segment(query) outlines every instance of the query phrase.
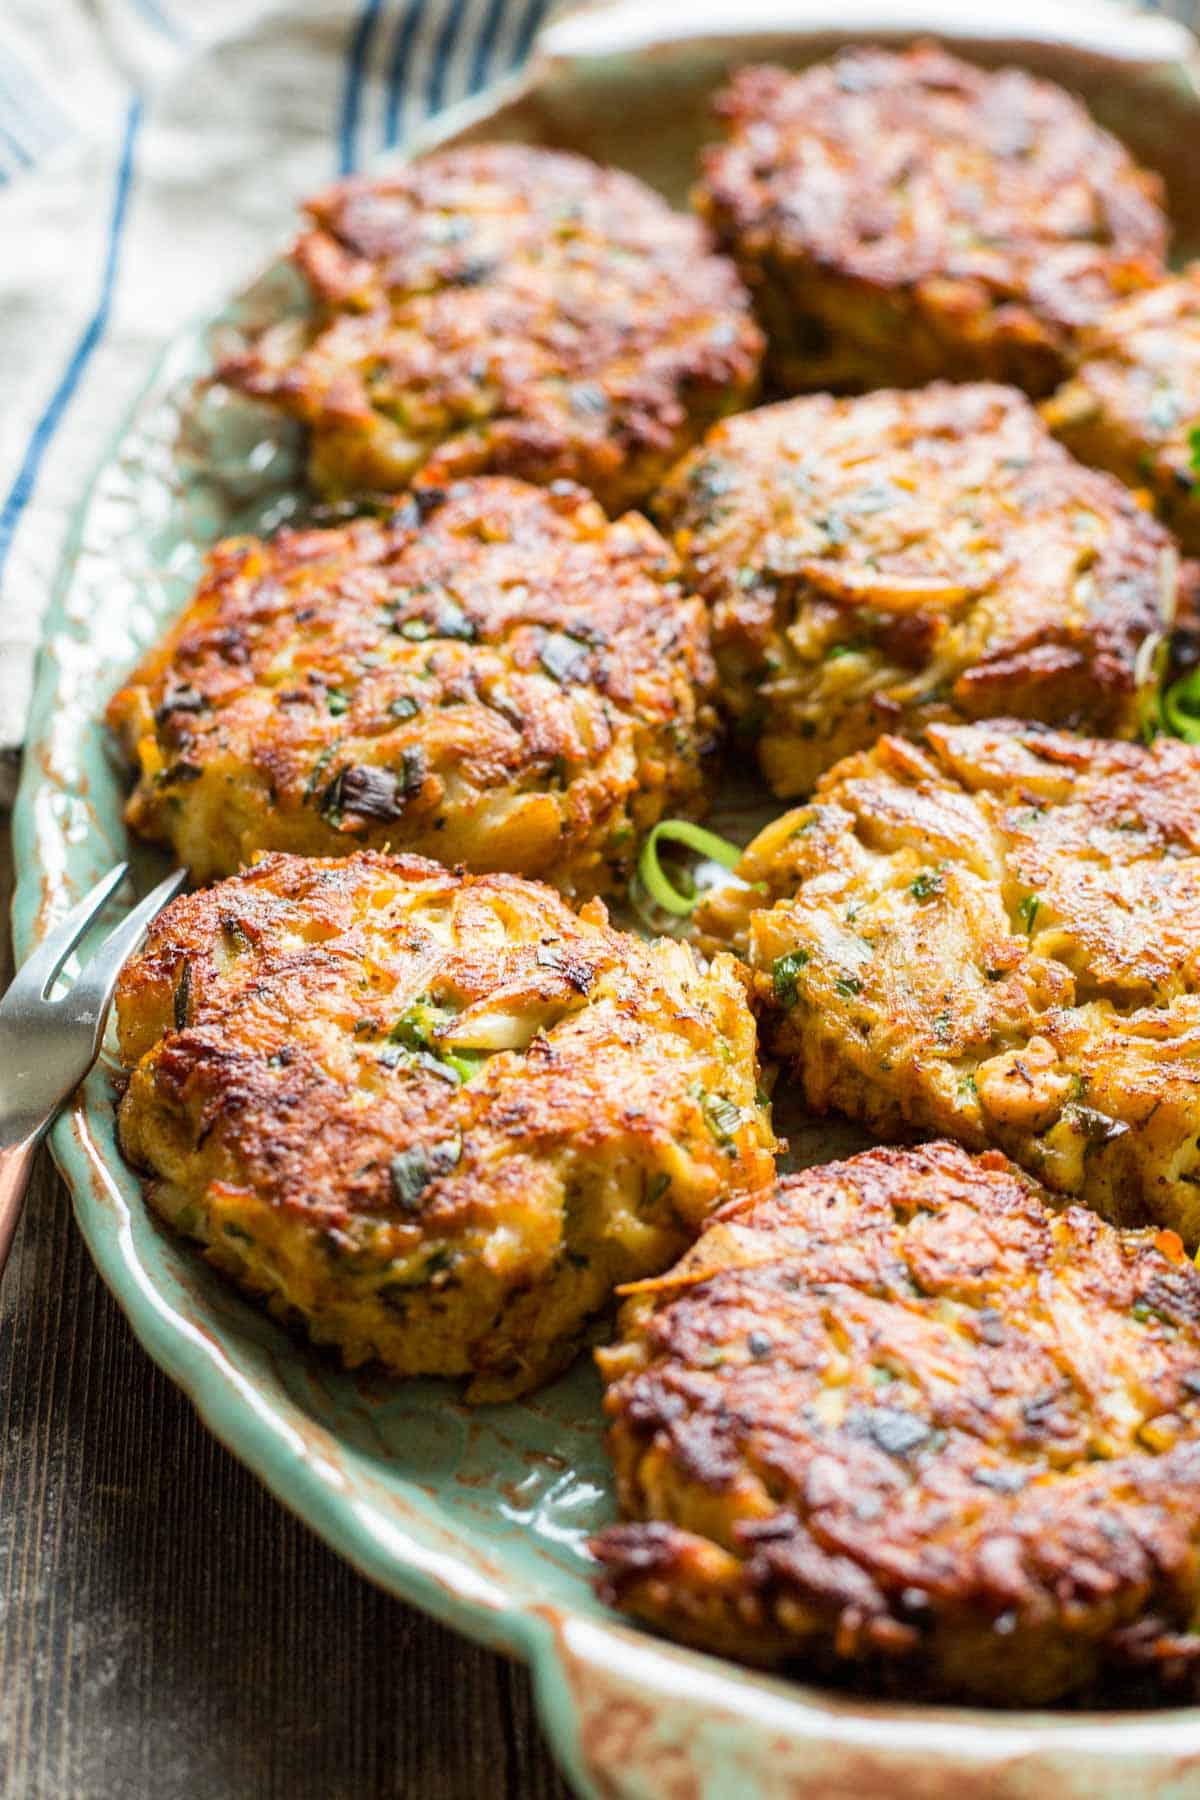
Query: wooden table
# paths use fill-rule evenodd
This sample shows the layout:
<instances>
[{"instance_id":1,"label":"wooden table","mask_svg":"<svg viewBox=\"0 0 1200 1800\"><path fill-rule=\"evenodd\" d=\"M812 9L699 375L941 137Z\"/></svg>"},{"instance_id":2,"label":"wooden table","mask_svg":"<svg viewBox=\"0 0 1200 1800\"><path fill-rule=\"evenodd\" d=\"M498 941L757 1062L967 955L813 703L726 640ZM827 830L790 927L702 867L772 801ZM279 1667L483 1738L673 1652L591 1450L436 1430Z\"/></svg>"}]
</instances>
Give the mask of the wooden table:
<instances>
[{"instance_id":1,"label":"wooden table","mask_svg":"<svg viewBox=\"0 0 1200 1800\"><path fill-rule=\"evenodd\" d=\"M187 1800L468 1800L563 1800L568 1793L539 1737L527 1675L370 1587L287 1513L204 1431L190 1405L141 1351L82 1247L62 1181L43 1157L0 1294L0 1793L4 1800ZM0 990L10 974L7 922L11 872L6 820L0 860Z\"/></svg>"}]
</instances>

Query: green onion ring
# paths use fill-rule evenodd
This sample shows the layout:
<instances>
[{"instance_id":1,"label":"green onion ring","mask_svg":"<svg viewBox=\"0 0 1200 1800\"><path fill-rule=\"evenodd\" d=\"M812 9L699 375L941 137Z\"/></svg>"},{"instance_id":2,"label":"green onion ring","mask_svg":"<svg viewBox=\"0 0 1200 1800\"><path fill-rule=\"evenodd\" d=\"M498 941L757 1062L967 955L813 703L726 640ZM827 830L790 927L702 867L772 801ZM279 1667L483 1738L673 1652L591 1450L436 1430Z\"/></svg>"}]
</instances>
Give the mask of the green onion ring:
<instances>
[{"instance_id":1,"label":"green onion ring","mask_svg":"<svg viewBox=\"0 0 1200 1800\"><path fill-rule=\"evenodd\" d=\"M639 858L638 876L649 897L662 909L677 916L689 916L698 903L699 896L688 897L680 893L669 881L658 859L658 841L680 844L702 856L717 862L725 869L733 872L744 853L737 845L687 820L670 818L657 824L648 836Z\"/></svg>"},{"instance_id":2,"label":"green onion ring","mask_svg":"<svg viewBox=\"0 0 1200 1800\"><path fill-rule=\"evenodd\" d=\"M1166 688L1162 695L1162 714L1164 722L1171 733L1190 745L1200 743L1200 670L1193 670Z\"/></svg>"}]
</instances>

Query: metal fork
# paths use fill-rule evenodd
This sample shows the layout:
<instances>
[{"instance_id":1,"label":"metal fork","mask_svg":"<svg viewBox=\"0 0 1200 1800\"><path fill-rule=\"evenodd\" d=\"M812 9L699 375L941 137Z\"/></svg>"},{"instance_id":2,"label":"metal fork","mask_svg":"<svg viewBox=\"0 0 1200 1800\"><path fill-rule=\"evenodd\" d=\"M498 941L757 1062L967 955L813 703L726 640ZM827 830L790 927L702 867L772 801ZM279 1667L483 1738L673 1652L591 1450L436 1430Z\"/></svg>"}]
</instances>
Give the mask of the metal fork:
<instances>
[{"instance_id":1,"label":"metal fork","mask_svg":"<svg viewBox=\"0 0 1200 1800\"><path fill-rule=\"evenodd\" d=\"M22 1207L36 1147L62 1105L90 1069L98 1053L109 1007L121 968L138 945L152 920L185 883L186 872L178 869L153 889L106 937L63 997L47 998L66 961L123 880L128 866L123 862L109 871L40 943L19 970L0 1003L0 1276L4 1269Z\"/></svg>"}]
</instances>

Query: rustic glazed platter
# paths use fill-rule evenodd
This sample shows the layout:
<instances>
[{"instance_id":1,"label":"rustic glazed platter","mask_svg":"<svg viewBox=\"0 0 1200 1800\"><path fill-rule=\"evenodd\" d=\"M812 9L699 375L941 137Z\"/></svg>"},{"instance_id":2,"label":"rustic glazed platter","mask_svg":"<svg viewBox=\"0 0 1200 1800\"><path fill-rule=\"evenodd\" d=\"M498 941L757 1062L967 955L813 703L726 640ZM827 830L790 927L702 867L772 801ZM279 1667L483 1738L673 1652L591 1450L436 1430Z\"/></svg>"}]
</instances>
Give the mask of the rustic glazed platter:
<instances>
[{"instance_id":1,"label":"rustic glazed platter","mask_svg":"<svg viewBox=\"0 0 1200 1800\"><path fill-rule=\"evenodd\" d=\"M643 1800L735 1800L943 1795L1175 1800L1200 1785L1200 1712L1008 1714L875 1703L754 1675L629 1629L595 1601L585 1537L615 1512L601 1436L598 1382L586 1358L554 1386L517 1405L468 1410L448 1386L344 1374L265 1319L152 1220L115 1146L111 1048L52 1137L91 1253L147 1350L191 1397L208 1426L292 1509L372 1580L473 1637L531 1663L546 1731L580 1793ZM187 597L205 547L231 530L269 528L304 511L298 442L219 390L196 391L216 352L257 320L303 303L284 263L272 266L226 313L183 334L153 375L84 500L51 606L15 826L19 882L13 916L19 957L112 861L131 854L139 889L162 871L152 854L129 848L122 822L125 777L99 720L104 703L131 662ZM841 0L837 7L759 0L625 0L588 8L548 29L525 76L436 122L409 151L466 138L501 137L565 145L631 168L678 201L685 197L712 90L730 63L767 57L802 66L848 41L903 41L928 33L981 62L1017 62L1071 86L1167 180L1181 250L1200 249L1200 68L1189 36L1167 20L1099 5L1013 1L988 12L955 0ZM845 1131L799 1132L804 1161L855 1147Z\"/></svg>"}]
</instances>

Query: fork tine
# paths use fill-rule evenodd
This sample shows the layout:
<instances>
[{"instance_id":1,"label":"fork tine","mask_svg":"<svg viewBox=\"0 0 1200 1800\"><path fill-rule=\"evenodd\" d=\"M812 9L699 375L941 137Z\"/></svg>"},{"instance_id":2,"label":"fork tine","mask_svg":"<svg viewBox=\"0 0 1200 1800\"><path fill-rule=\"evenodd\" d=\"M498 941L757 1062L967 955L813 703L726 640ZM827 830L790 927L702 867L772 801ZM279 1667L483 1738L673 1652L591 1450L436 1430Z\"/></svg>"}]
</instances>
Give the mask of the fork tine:
<instances>
[{"instance_id":1,"label":"fork tine","mask_svg":"<svg viewBox=\"0 0 1200 1800\"><path fill-rule=\"evenodd\" d=\"M151 922L185 884L188 871L178 868L156 886L103 940L62 1002L64 1016L74 1024L94 1024L98 1035L122 967L136 948Z\"/></svg>"},{"instance_id":2,"label":"fork tine","mask_svg":"<svg viewBox=\"0 0 1200 1800\"><path fill-rule=\"evenodd\" d=\"M121 862L108 871L47 935L21 966L4 996L4 1004L28 1004L42 999L60 972L66 960L126 875L128 864Z\"/></svg>"}]
</instances>

